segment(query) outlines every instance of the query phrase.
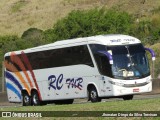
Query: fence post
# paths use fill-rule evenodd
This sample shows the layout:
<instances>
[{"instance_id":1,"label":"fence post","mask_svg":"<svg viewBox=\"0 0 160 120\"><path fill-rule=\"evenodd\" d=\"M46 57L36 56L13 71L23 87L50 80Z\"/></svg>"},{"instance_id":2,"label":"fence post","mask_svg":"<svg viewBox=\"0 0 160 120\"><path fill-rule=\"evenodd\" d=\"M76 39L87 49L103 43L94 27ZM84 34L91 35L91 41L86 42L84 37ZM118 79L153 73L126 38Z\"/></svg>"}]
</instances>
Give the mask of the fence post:
<instances>
[{"instance_id":1,"label":"fence post","mask_svg":"<svg viewBox=\"0 0 160 120\"><path fill-rule=\"evenodd\" d=\"M154 71L155 69L154 61L152 61L152 79L155 79Z\"/></svg>"},{"instance_id":2,"label":"fence post","mask_svg":"<svg viewBox=\"0 0 160 120\"><path fill-rule=\"evenodd\" d=\"M6 91L5 90L5 86L4 88L5 85L4 76L4 62L2 62L2 92Z\"/></svg>"}]
</instances>

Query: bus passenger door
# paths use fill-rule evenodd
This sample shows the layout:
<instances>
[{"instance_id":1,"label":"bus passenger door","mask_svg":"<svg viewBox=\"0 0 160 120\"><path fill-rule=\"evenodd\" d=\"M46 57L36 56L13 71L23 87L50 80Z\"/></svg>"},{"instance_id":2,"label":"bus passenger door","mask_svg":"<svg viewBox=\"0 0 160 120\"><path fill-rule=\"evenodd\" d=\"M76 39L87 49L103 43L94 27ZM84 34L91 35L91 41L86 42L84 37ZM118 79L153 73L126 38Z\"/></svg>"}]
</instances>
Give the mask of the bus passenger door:
<instances>
[{"instance_id":1,"label":"bus passenger door","mask_svg":"<svg viewBox=\"0 0 160 120\"><path fill-rule=\"evenodd\" d=\"M105 85L106 81L105 83L105 77L102 75L100 75L99 78L99 84L100 88L99 86L100 90L99 88L100 94L100 96L104 96L106 91L105 92L105 87L106 83Z\"/></svg>"},{"instance_id":2,"label":"bus passenger door","mask_svg":"<svg viewBox=\"0 0 160 120\"><path fill-rule=\"evenodd\" d=\"M98 65L99 71L101 74L100 79L99 77L100 81L100 91L102 96L108 94L107 90L109 89L107 88L110 88L107 83L107 77L112 77L111 63L110 65L108 58L105 56L99 56L99 64Z\"/></svg>"}]
</instances>

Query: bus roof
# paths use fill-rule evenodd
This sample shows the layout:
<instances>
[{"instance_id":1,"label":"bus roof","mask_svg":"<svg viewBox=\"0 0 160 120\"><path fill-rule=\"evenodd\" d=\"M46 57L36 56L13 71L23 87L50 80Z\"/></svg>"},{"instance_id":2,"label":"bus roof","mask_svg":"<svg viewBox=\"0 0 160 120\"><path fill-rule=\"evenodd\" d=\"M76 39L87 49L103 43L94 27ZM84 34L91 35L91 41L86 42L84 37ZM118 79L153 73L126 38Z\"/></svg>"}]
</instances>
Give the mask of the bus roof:
<instances>
[{"instance_id":1,"label":"bus roof","mask_svg":"<svg viewBox=\"0 0 160 120\"><path fill-rule=\"evenodd\" d=\"M60 48L73 46L87 44L99 44L111 46L116 45L134 44L141 43L137 38L131 36L118 34L112 34L108 35L100 35L88 37L79 38L64 40L59 41L49 44L36 47L32 48L31 48L24 50L23 51L27 53L33 52L46 50ZM20 54L22 50L18 51L14 51L18 54ZM6 54L4 55L6 56L10 55L8 54L10 53Z\"/></svg>"}]
</instances>

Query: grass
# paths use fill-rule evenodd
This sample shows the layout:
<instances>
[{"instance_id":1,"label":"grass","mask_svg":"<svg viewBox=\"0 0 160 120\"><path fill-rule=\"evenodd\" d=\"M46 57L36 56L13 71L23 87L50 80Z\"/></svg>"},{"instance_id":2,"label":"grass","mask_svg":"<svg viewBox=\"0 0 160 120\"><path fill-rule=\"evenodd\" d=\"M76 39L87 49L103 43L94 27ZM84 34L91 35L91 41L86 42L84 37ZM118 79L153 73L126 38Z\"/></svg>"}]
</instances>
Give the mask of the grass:
<instances>
[{"instance_id":1,"label":"grass","mask_svg":"<svg viewBox=\"0 0 160 120\"><path fill-rule=\"evenodd\" d=\"M16 111L20 112L27 111L32 111L36 112L41 111L63 111L63 112L59 113L62 115L62 114L65 115L66 113L64 111L89 111L88 112L89 115L91 110L92 111L91 114L94 111L105 111L103 112L112 111L120 111L118 112L125 111L136 111L134 112L141 111L160 111L160 99L156 98L157 99L150 99L140 100L122 101L113 101L109 102L91 103L80 104L62 105L54 105L38 106L20 107L0 108L0 111ZM136 117L138 118L132 117L128 119L141 119L141 117ZM112 120L118 119L115 117L111 117L113 118L108 118ZM122 117L117 118L120 119L127 119L129 118ZM96 119L106 119L101 117L100 117L96 117ZM151 118L150 116L150 119L156 119L158 120L158 118ZM89 117L89 119L93 119L93 117ZM73 117L73 119L78 119L75 117ZM96 112L92 114L97 114ZM78 118L80 119L85 118L81 117L83 118ZM58 118L61 119L65 119L63 118ZM43 119L47 119L49 118L45 118ZM46 113L42 114L45 115L45 114ZM69 119L68 117L67 119ZM143 119L145 119L144 117Z\"/></svg>"},{"instance_id":2,"label":"grass","mask_svg":"<svg viewBox=\"0 0 160 120\"><path fill-rule=\"evenodd\" d=\"M16 4L15 2L11 8L11 11L14 13L20 11L20 9L26 5L28 3L24 0L19 0L21 1L17 1Z\"/></svg>"},{"instance_id":3,"label":"grass","mask_svg":"<svg viewBox=\"0 0 160 120\"><path fill-rule=\"evenodd\" d=\"M32 27L38 28L44 30L48 29L53 27L54 23L59 19L65 16L74 9L88 9L94 7L91 5L86 4L80 5L78 5L80 7L76 7L78 6L74 4L70 4L64 0L40 0L42 1L37 0L24 2L20 2L19 0L6 0L6 2L5 2L0 3L0 7L1 13L3 14L0 14L0 35L17 35L21 36L24 31ZM62 4L65 2L66 5ZM1 5L2 3L4 4L2 5Z\"/></svg>"},{"instance_id":4,"label":"grass","mask_svg":"<svg viewBox=\"0 0 160 120\"><path fill-rule=\"evenodd\" d=\"M35 27L44 30L48 29L53 27L54 23L58 20L64 17L70 12L73 10L80 10L89 9L95 7L101 7L105 6L108 8L115 6L122 10L128 11L129 13L138 14L140 17L142 14L146 14L149 13L155 9L157 12L159 9L160 1L158 0L154 0L154 2L151 0L147 0L145 4L142 4L141 1L125 0L73 0L23 0L5 0L1 2L0 3L0 14L0 35L17 35L21 36L24 31L32 27ZM132 9L129 8L132 6Z\"/></svg>"}]
</instances>

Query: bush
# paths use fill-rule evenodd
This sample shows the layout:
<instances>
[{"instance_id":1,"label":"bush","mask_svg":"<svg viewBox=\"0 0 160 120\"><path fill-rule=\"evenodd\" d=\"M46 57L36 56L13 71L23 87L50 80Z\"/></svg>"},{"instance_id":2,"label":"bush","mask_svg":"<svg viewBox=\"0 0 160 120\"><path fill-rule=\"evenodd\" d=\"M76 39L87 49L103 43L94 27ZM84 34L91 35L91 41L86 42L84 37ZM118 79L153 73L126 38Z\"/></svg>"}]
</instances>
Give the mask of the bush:
<instances>
[{"instance_id":1,"label":"bush","mask_svg":"<svg viewBox=\"0 0 160 120\"><path fill-rule=\"evenodd\" d=\"M33 47L45 44L47 43L45 39L44 40L44 35L42 30L35 28L29 28L28 30L24 31L24 32L21 37L24 41L28 41L26 42L30 44L30 47Z\"/></svg>"},{"instance_id":2,"label":"bush","mask_svg":"<svg viewBox=\"0 0 160 120\"><path fill-rule=\"evenodd\" d=\"M137 37L145 44L153 45L154 44L160 42L160 15L158 14L153 15L150 19L146 20L147 19L142 20L139 22L134 23L132 26L131 33L132 35Z\"/></svg>"},{"instance_id":3,"label":"bush","mask_svg":"<svg viewBox=\"0 0 160 120\"><path fill-rule=\"evenodd\" d=\"M154 43L160 42L160 15L158 14L157 14L153 15L153 17L151 19L151 27L152 25L151 31L152 29L151 33L153 37Z\"/></svg>"},{"instance_id":4,"label":"bush","mask_svg":"<svg viewBox=\"0 0 160 120\"><path fill-rule=\"evenodd\" d=\"M8 52L17 50L22 48L22 46L21 45L17 45L17 41L21 41L22 40L17 36L10 36L6 35L8 36L0 36L0 61L2 62L4 60L4 54ZM2 69L0 69L0 76L2 72ZM0 68L2 68L2 63L0 64ZM23 47L24 46L27 44L25 43L23 43ZM22 44L21 42L20 43Z\"/></svg>"},{"instance_id":5,"label":"bush","mask_svg":"<svg viewBox=\"0 0 160 120\"><path fill-rule=\"evenodd\" d=\"M0 36L0 48L4 54L5 53L11 51L17 50L18 48L19 47L15 45L17 44L15 44L17 40L21 39L17 36L10 36L6 35L8 36Z\"/></svg>"},{"instance_id":6,"label":"bush","mask_svg":"<svg viewBox=\"0 0 160 120\"><path fill-rule=\"evenodd\" d=\"M142 21L138 22L140 23L135 23L133 29L132 30L133 34L132 32L133 36L134 36L138 37L144 44L153 42L148 39L152 36L150 36L151 28L151 24L149 20L144 20Z\"/></svg>"},{"instance_id":7,"label":"bush","mask_svg":"<svg viewBox=\"0 0 160 120\"><path fill-rule=\"evenodd\" d=\"M73 11L66 17L60 20L54 25L53 29L50 29L46 31L45 32L46 39L53 42L58 40L75 38L78 37L83 37L101 34L112 34L116 33L121 34L128 34L130 30L130 26L133 22L132 16L125 12L120 12L113 10L107 10L103 8L101 9L94 9L86 11Z\"/></svg>"}]
</instances>

